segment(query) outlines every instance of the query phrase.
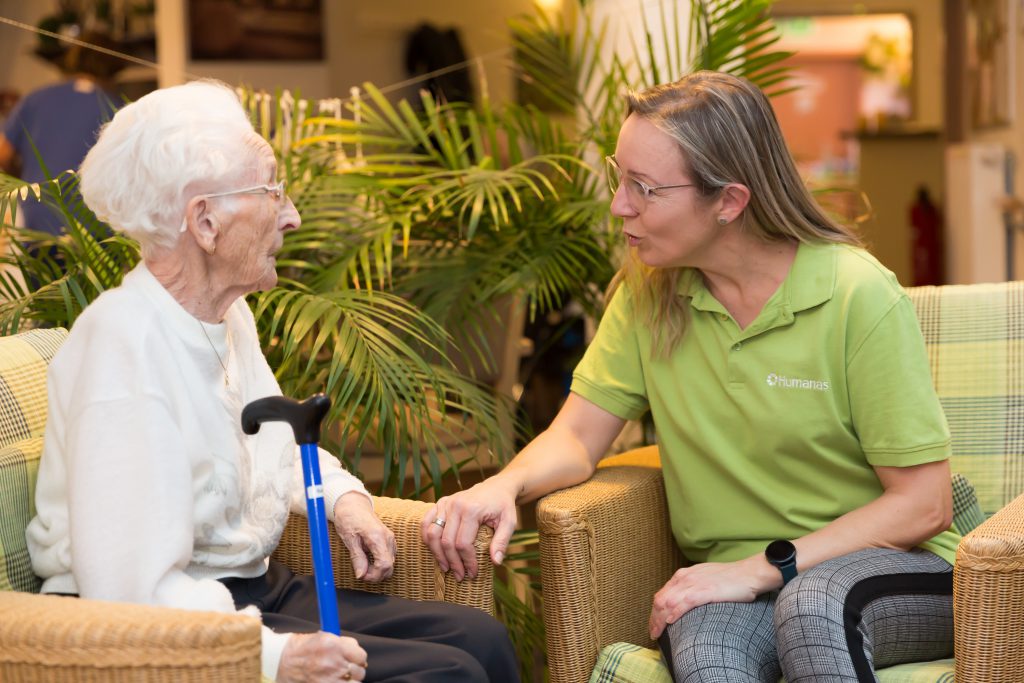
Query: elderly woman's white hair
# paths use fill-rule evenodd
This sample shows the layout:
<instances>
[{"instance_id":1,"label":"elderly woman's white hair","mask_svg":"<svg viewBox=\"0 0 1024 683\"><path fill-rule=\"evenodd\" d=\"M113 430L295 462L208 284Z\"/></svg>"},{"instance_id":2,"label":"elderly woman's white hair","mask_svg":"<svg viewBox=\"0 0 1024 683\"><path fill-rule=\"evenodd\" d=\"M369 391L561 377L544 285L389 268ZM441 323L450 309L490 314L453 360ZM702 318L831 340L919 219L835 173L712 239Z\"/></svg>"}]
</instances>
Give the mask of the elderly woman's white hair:
<instances>
[{"instance_id":1,"label":"elderly woman's white hair","mask_svg":"<svg viewBox=\"0 0 1024 683\"><path fill-rule=\"evenodd\" d=\"M155 248L171 248L178 239L190 191L214 192L232 189L229 185L252 173L252 165L262 140L254 130L234 91L220 81L201 80L152 92L120 109L102 129L96 142L87 155L80 168L80 188L84 201L100 219L139 242L144 254Z\"/></svg>"}]
</instances>

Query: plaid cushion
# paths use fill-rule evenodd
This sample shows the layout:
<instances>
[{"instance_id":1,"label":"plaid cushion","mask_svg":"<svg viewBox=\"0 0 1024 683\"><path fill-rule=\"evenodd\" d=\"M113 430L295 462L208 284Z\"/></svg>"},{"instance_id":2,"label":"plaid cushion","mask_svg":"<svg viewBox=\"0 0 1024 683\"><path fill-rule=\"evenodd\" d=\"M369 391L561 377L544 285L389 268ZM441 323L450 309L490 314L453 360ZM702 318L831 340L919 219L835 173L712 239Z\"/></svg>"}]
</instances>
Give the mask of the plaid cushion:
<instances>
[{"instance_id":1,"label":"plaid cushion","mask_svg":"<svg viewBox=\"0 0 1024 683\"><path fill-rule=\"evenodd\" d=\"M35 513L34 498L33 494L42 446L42 437L35 437L21 442L17 445L0 449L0 496L3 512L0 522L0 590L13 590L27 592L38 592L42 583L33 573L25 539L25 529Z\"/></svg>"},{"instance_id":2,"label":"plaid cushion","mask_svg":"<svg viewBox=\"0 0 1024 683\"><path fill-rule=\"evenodd\" d=\"M953 502L953 525L962 537L985 521L985 516L981 509L973 486L964 476L955 472L952 476Z\"/></svg>"},{"instance_id":3,"label":"plaid cushion","mask_svg":"<svg viewBox=\"0 0 1024 683\"><path fill-rule=\"evenodd\" d=\"M643 648L633 644L620 642L607 646L601 652L588 683L673 683L668 669L657 650ZM954 683L954 662L952 658L927 662L898 665L877 671L878 683ZM784 679L780 679L780 683L784 683Z\"/></svg>"},{"instance_id":4,"label":"plaid cushion","mask_svg":"<svg viewBox=\"0 0 1024 683\"><path fill-rule=\"evenodd\" d=\"M597 663L588 683L672 683L672 676L657 650L644 648L630 643L619 642L607 646L600 652Z\"/></svg>"},{"instance_id":5,"label":"plaid cushion","mask_svg":"<svg viewBox=\"0 0 1024 683\"><path fill-rule=\"evenodd\" d=\"M954 683L954 658L925 662L897 665L876 671L879 683Z\"/></svg>"},{"instance_id":6,"label":"plaid cushion","mask_svg":"<svg viewBox=\"0 0 1024 683\"><path fill-rule=\"evenodd\" d=\"M1024 490L1024 281L1002 283L909 288L907 292L915 305L927 348L934 382L951 430L953 442L952 469L968 478L975 488L981 511L988 517Z\"/></svg>"},{"instance_id":7,"label":"plaid cushion","mask_svg":"<svg viewBox=\"0 0 1024 683\"><path fill-rule=\"evenodd\" d=\"M38 592L41 582L32 572L24 534L26 526L34 515L34 490L47 410L46 381L47 365L67 333L64 329L32 330L18 335L0 338L0 590Z\"/></svg>"},{"instance_id":8,"label":"plaid cushion","mask_svg":"<svg viewBox=\"0 0 1024 683\"><path fill-rule=\"evenodd\" d=\"M0 449L29 437L42 435L45 424L47 404L46 385L46 368L57 349L66 337L66 329L35 330L8 337L0 338Z\"/></svg>"}]
</instances>

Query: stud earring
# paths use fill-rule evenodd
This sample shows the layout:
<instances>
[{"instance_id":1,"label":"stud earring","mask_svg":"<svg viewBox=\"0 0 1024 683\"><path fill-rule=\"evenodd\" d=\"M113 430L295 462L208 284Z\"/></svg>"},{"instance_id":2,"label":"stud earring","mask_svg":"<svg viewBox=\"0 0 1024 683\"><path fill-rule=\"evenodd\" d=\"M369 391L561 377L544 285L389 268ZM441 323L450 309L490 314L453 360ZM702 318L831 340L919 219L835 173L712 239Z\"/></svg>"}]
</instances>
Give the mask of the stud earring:
<instances>
[{"instance_id":1,"label":"stud earring","mask_svg":"<svg viewBox=\"0 0 1024 683\"><path fill-rule=\"evenodd\" d=\"M726 225L729 221L727 217L723 216L719 216L717 219L718 224L722 226Z\"/></svg>"}]
</instances>

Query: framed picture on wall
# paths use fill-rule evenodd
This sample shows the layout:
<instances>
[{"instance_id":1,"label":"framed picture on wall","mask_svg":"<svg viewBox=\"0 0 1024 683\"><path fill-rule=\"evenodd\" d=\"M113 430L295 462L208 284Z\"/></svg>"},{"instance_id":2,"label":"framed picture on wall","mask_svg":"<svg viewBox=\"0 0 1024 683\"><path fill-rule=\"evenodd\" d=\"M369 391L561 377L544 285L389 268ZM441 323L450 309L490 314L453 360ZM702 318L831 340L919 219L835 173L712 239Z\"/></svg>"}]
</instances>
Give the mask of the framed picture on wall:
<instances>
[{"instance_id":1,"label":"framed picture on wall","mask_svg":"<svg viewBox=\"0 0 1024 683\"><path fill-rule=\"evenodd\" d=\"M324 58L323 37L323 21L321 0L188 0L189 46L191 60L296 61L320 61Z\"/></svg>"},{"instance_id":2,"label":"framed picture on wall","mask_svg":"<svg viewBox=\"0 0 1024 683\"><path fill-rule=\"evenodd\" d=\"M967 94L970 105L971 128L977 129L1010 125L1014 116L1014 89L1017 76L1013 57L1017 36L1018 6L1022 0L971 0L967 3L966 22Z\"/></svg>"}]
</instances>

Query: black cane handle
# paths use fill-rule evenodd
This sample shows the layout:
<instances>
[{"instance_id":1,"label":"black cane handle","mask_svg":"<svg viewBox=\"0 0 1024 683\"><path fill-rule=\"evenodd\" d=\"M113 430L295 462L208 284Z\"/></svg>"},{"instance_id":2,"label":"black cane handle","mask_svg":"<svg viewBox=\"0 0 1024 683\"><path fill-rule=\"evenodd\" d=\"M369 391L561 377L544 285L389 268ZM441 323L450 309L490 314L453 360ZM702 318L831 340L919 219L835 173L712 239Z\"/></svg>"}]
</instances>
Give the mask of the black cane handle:
<instances>
[{"instance_id":1,"label":"black cane handle","mask_svg":"<svg viewBox=\"0 0 1024 683\"><path fill-rule=\"evenodd\" d=\"M317 444L320 439L320 426L331 405L331 399L320 392L302 402L282 396L272 396L252 401L244 407L241 415L242 429L247 434L256 434L263 422L280 421L287 422L292 427L297 444Z\"/></svg>"}]
</instances>

